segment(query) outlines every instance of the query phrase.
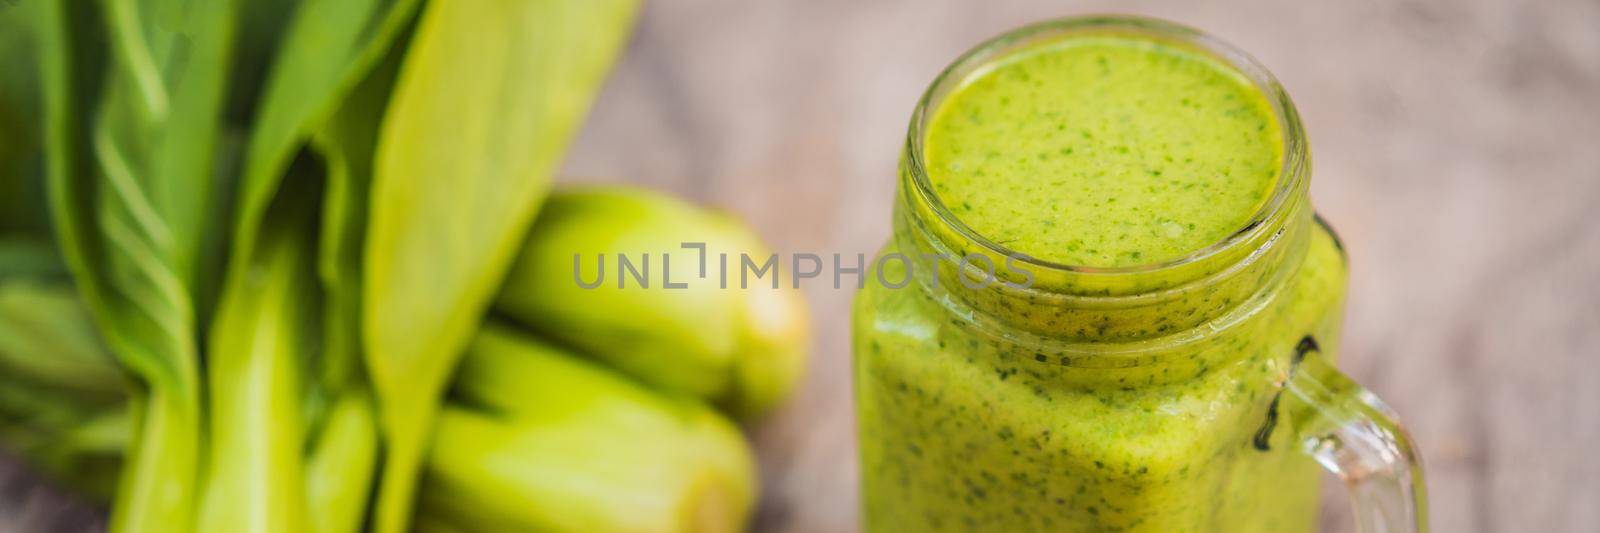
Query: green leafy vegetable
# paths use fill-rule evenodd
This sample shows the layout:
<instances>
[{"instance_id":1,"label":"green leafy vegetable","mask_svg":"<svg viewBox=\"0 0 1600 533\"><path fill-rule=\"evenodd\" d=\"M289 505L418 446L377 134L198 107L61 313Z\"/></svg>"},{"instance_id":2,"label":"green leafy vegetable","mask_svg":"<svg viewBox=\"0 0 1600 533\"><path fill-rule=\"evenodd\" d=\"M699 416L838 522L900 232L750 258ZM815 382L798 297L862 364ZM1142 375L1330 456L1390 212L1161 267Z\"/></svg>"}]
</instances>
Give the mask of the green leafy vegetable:
<instances>
[{"instance_id":1,"label":"green leafy vegetable","mask_svg":"<svg viewBox=\"0 0 1600 533\"><path fill-rule=\"evenodd\" d=\"M757 253L763 246L734 220L656 196L626 191L562 193L529 237L554 172L625 40L638 7L633 0L28 0L0 12L0 184L0 446L74 488L112 501L112 532L308 531L318 533L429 531L732 531L743 527L755 499L754 461L736 426L687 391L744 416L760 412L791 389L803 365L804 312L793 291L690 290L671 295L619 291L573 294L566 259L576 244L676 245L677 232L627 225L682 226L717 250ZM662 394L502 323L482 324L490 304L666 391ZM620 306L639 313L660 325L615 320ZM579 332L623 342L573 341Z\"/></svg>"},{"instance_id":2,"label":"green leafy vegetable","mask_svg":"<svg viewBox=\"0 0 1600 533\"><path fill-rule=\"evenodd\" d=\"M39 7L51 205L58 240L79 288L113 353L143 382L144 392L135 402L137 434L109 526L114 532L185 532L192 527L202 442L196 290L205 215L210 211L212 173L234 23L234 2L224 0L173 5L106 0L103 20L87 3L56 0ZM96 36L111 37L110 57Z\"/></svg>"},{"instance_id":3,"label":"green leafy vegetable","mask_svg":"<svg viewBox=\"0 0 1600 533\"><path fill-rule=\"evenodd\" d=\"M378 398L387 448L376 514L378 533L398 533L406 529L417 475L443 387L506 270L561 157L623 42L636 7L632 0L578 1L465 0L428 3L413 36L379 135L362 278L362 314L365 357Z\"/></svg>"},{"instance_id":4,"label":"green leafy vegetable","mask_svg":"<svg viewBox=\"0 0 1600 533\"><path fill-rule=\"evenodd\" d=\"M629 379L504 324L489 324L474 338L451 390L426 466L419 507L414 511L419 531L539 531L568 532L649 531L711 533L741 530L752 508L757 488L752 452L732 423L696 400L658 394ZM113 476L130 429L121 403L87 403L65 390L40 389L31 403L6 396L12 387L0 387L0 440L71 485L91 489ZM360 530L363 506L340 499L350 496L339 477L371 475L371 453L377 434L358 395L334 405L328 417L329 433L352 432L324 440L334 446L355 445L346 450L316 450L308 472L329 474L307 476L309 531ZM32 405L52 412L17 425L5 407ZM114 371L110 356L103 355L86 363Z\"/></svg>"}]
</instances>

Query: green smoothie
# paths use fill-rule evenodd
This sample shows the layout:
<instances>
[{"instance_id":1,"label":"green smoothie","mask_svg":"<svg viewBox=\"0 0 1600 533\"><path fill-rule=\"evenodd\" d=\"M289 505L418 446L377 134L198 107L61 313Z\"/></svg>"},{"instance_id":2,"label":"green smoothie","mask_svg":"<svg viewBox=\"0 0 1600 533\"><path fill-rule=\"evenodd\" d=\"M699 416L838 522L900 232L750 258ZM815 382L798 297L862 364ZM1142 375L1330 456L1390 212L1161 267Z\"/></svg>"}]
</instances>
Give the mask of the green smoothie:
<instances>
[{"instance_id":1,"label":"green smoothie","mask_svg":"<svg viewBox=\"0 0 1600 533\"><path fill-rule=\"evenodd\" d=\"M943 202L959 219L982 236L1015 250L1063 264L1107 267L1155 263L1175 259L1220 240L1241 227L1267 200L1282 164L1282 136L1268 100L1243 76L1207 54L1132 37L1097 36L1050 42L1016 53L966 81L937 108L925 141L927 173Z\"/></svg>"},{"instance_id":2,"label":"green smoothie","mask_svg":"<svg viewBox=\"0 0 1600 533\"><path fill-rule=\"evenodd\" d=\"M1303 187L1291 189L1281 206L1271 202L1284 179L1286 135L1268 96L1232 65L1196 47L1133 30L1075 30L1007 46L930 102L921 142L922 168L903 169L895 236L881 255L920 256L929 250L1013 252L1082 269L1033 266L1041 283L1026 290L927 282L933 276L918 262L878 261L882 280L917 279L903 289L871 283L857 297L854 318L855 377L866 529L870 531L1219 531L1310 531L1315 524L1317 468L1282 429L1295 421L1273 406L1282 384L1301 357L1333 356L1346 275L1341 251L1330 231L1313 221ZM1222 241L1227 249L1199 258L1189 257ZM1109 274L1096 268L1151 267ZM1188 257L1191 261L1169 268L1155 265Z\"/></svg>"}]
</instances>

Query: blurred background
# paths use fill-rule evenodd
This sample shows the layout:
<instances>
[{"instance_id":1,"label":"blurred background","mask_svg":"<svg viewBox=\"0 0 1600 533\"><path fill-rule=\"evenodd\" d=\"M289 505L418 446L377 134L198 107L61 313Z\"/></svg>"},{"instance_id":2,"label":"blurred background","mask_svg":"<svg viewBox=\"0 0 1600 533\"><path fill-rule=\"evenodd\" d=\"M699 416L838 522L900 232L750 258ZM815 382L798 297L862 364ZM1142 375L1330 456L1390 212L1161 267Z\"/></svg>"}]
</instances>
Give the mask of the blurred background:
<instances>
[{"instance_id":1,"label":"blurred background","mask_svg":"<svg viewBox=\"0 0 1600 533\"><path fill-rule=\"evenodd\" d=\"M1351 257L1351 289L1341 366L1396 408L1424 451L1436 531L1591 531L1600 521L1600 407L1600 130L1600 2L1593 0L1456 0L1023 2L657 0L647 6L629 50L598 103L563 172L568 181L623 181L646 184L726 208L747 218L781 252L872 254L888 235L895 167L913 103L939 70L972 44L1016 26L1045 18L1096 12L1133 12L1196 26L1248 50L1275 73L1297 103L1310 134L1314 155L1313 194L1318 210L1341 233ZM847 320L852 293L813 283L808 290L817 332L811 379L793 403L757 428L765 491L755 531L854 532L858 513ZM0 532L96 530L101 513L69 499L5 457L0 460ZM1327 486L1324 530L1353 531L1343 491Z\"/></svg>"}]
</instances>

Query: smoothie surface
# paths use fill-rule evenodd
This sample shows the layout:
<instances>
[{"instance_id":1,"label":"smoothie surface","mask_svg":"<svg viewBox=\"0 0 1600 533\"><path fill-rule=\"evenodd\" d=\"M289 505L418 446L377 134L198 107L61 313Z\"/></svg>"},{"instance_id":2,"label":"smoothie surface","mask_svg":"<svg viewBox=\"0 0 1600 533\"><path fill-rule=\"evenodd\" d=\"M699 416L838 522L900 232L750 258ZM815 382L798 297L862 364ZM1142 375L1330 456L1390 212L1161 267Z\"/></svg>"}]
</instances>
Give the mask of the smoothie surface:
<instances>
[{"instance_id":1,"label":"smoothie surface","mask_svg":"<svg viewBox=\"0 0 1600 533\"><path fill-rule=\"evenodd\" d=\"M1219 241L1243 227L1272 194L1284 156L1280 128L1267 97L1242 74L1206 53L1147 39L1109 34L1066 37L1030 46L972 74L935 109L923 141L927 175L942 203L974 232L1012 250L1056 263L1095 267L1146 265L1177 259Z\"/></svg>"}]
</instances>

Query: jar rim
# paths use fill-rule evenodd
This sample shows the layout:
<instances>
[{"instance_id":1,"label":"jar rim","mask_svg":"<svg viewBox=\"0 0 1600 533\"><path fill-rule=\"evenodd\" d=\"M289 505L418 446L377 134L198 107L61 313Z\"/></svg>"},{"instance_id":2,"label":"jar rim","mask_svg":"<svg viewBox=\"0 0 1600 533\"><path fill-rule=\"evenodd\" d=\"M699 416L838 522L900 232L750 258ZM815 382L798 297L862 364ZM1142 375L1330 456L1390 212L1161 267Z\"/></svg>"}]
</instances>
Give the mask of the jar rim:
<instances>
[{"instance_id":1,"label":"jar rim","mask_svg":"<svg viewBox=\"0 0 1600 533\"><path fill-rule=\"evenodd\" d=\"M908 175L913 186L906 188L928 206L941 223L953 229L962 238L993 254L1013 259L1031 268L1082 275L1103 276L1156 273L1174 270L1214 257L1225 251L1256 240L1262 232L1274 231L1269 223L1291 209L1294 196L1303 188L1309 164L1309 150L1302 124L1292 101L1275 77L1253 57L1237 47L1194 28L1154 18L1129 15L1088 15L1052 19L1017 28L986 40L968 50L940 72L919 99L912 116L906 141ZM1211 54L1249 80L1266 97L1279 126L1284 155L1270 198L1239 228L1218 241L1174 259L1154 263L1110 267L1067 264L1030 256L987 238L960 220L944 203L934 189L925 167L924 146L927 128L943 96L960 87L975 72L1006 57L1009 51L1071 33L1116 32L1145 36L1195 48L1199 52Z\"/></svg>"}]
</instances>

